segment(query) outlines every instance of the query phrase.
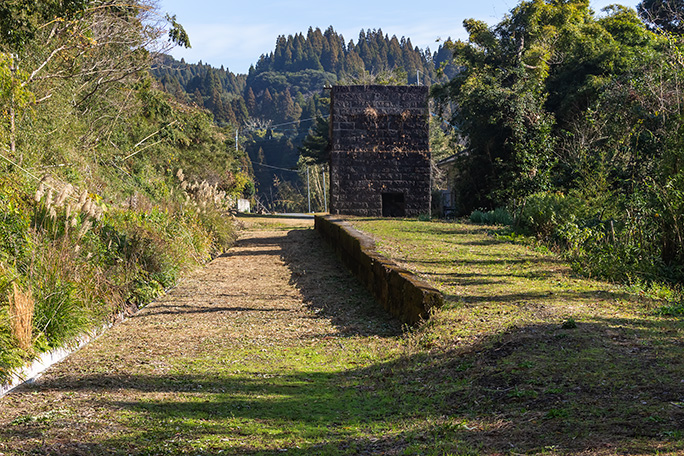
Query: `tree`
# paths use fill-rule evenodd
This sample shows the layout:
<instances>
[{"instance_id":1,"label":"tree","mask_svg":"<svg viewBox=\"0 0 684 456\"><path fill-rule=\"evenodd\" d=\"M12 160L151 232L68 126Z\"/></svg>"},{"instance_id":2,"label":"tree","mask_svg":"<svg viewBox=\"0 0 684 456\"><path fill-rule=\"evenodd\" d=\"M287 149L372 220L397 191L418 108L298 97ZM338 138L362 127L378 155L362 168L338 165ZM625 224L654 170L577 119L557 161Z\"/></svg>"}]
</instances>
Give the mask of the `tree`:
<instances>
[{"instance_id":1,"label":"tree","mask_svg":"<svg viewBox=\"0 0 684 456\"><path fill-rule=\"evenodd\" d=\"M636 6L640 17L654 28L673 33L680 34L684 33L684 0L644 0Z\"/></svg>"},{"instance_id":2,"label":"tree","mask_svg":"<svg viewBox=\"0 0 684 456\"><path fill-rule=\"evenodd\" d=\"M280 121L288 123L297 121L300 118L302 110L297 104L296 106L288 88L278 97L277 110L279 117L278 121Z\"/></svg>"},{"instance_id":3,"label":"tree","mask_svg":"<svg viewBox=\"0 0 684 456\"><path fill-rule=\"evenodd\" d=\"M268 119L272 119L275 113L275 104L269 89L267 88L264 92L261 102L260 107L261 117Z\"/></svg>"},{"instance_id":4,"label":"tree","mask_svg":"<svg viewBox=\"0 0 684 456\"><path fill-rule=\"evenodd\" d=\"M140 78L150 64L150 56L168 49L174 42L189 45L186 34L172 16L161 19L152 0L121 1L115 0L103 3L90 0L53 0L37 3L24 0L17 0L0 5L0 23L5 34L0 37L0 49L12 55L13 73L26 75L17 82L21 88L35 94L34 104L45 102L68 86L77 109L88 110L94 114L90 130L85 136L96 142L111 125L101 110L113 108L121 111L122 107L106 106L115 99L107 94L111 89ZM16 109L10 96L10 149L14 151L16 144L14 129ZM93 100L99 93L107 103ZM162 40L163 35L168 33L169 41ZM132 99L123 97L116 103Z\"/></svg>"},{"instance_id":5,"label":"tree","mask_svg":"<svg viewBox=\"0 0 684 456\"><path fill-rule=\"evenodd\" d=\"M60 1L48 0L37 2L30 0L13 0L0 3L0 49L5 52L20 52L35 38L41 27L55 17L70 21L74 19L78 14L87 8L91 0L64 0Z\"/></svg>"},{"instance_id":6,"label":"tree","mask_svg":"<svg viewBox=\"0 0 684 456\"><path fill-rule=\"evenodd\" d=\"M256 115L257 107L256 98L253 92L251 87L249 87L248 90L247 94L245 98L246 107L248 111L249 115Z\"/></svg>"},{"instance_id":7,"label":"tree","mask_svg":"<svg viewBox=\"0 0 684 456\"><path fill-rule=\"evenodd\" d=\"M299 162L305 164L323 164L329 162L330 146L330 124L328 119L319 116L314 124L310 129L302 144L298 149L300 154Z\"/></svg>"},{"instance_id":8,"label":"tree","mask_svg":"<svg viewBox=\"0 0 684 456\"><path fill-rule=\"evenodd\" d=\"M451 121L466 139L468 153L464 156L470 180L464 183L460 200L464 202L463 210L467 212L479 207L502 205L548 187L553 160L553 136L554 116L543 109L548 96L545 85L553 53L552 45L561 33L560 28L582 20L588 8L587 2L547 3L537 0L520 3L497 27L490 28L483 22L470 19L463 22L470 37L468 42L449 43L457 63L464 69L450 82L434 88L433 94L443 106L453 101L458 107Z\"/></svg>"},{"instance_id":9,"label":"tree","mask_svg":"<svg viewBox=\"0 0 684 456\"><path fill-rule=\"evenodd\" d=\"M467 202L464 210L522 202L530 194L551 189L554 184L565 190L578 186L576 170L584 166L565 154L569 138L577 132L576 122L594 108L597 100L620 78L630 78L646 62L657 61L657 41L654 35L646 30L633 9L617 6L609 8L605 17L595 18L587 0L552 1L531 0L522 2L494 28L480 21L467 20L464 24L470 36L469 42L446 43L454 51L455 63L461 70L450 82L434 88L433 92L444 109L455 106L452 122L467 141L467 153L464 159L472 177L472 191L464 184L462 201Z\"/></svg>"}]
</instances>

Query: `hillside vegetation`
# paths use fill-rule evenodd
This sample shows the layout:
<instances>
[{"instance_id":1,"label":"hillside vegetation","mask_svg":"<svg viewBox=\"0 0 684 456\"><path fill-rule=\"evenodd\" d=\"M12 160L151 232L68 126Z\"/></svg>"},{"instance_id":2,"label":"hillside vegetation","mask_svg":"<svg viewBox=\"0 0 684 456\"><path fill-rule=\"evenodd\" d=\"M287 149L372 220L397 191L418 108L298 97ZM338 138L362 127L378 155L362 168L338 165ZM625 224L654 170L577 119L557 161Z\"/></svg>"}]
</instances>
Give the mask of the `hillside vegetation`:
<instances>
[{"instance_id":1,"label":"hillside vegetation","mask_svg":"<svg viewBox=\"0 0 684 456\"><path fill-rule=\"evenodd\" d=\"M684 280L684 135L684 116L681 83L683 75L681 29L676 28L683 16L680 2L643 1L639 6L639 16L635 10L614 4L598 15L582 0L558 2L536 0L523 1L494 27L473 19L464 21L470 39L448 44L462 70L447 83L433 86L432 93L442 107L458 106L449 118L466 143L466 150L457 160L454 183L457 214L468 215L474 210L507 209L517 227L535 235L566 252L579 272L634 284L664 281L681 284Z\"/></svg>"},{"instance_id":2,"label":"hillside vegetation","mask_svg":"<svg viewBox=\"0 0 684 456\"><path fill-rule=\"evenodd\" d=\"M78 0L36 3L23 0L0 5L0 108L0 381L6 380L11 370L45 350L74 343L83 332L101 328L118 315L143 305L170 286L187 270L229 247L234 237L231 222L224 214L234 198L251 188L247 156L234 150L231 140L232 130L217 128L208 112L183 105L158 88L148 71L155 58L174 44L187 44L188 38L173 17L161 15L152 1L121 1Z\"/></svg>"},{"instance_id":3,"label":"hillside vegetation","mask_svg":"<svg viewBox=\"0 0 684 456\"><path fill-rule=\"evenodd\" d=\"M303 141L319 119L329 115L329 95L323 88L336 84L364 83L429 84L434 80L444 79L437 71L444 64L446 74L454 75L450 50L441 45L435 53L414 47L409 38L390 37L379 30L361 30L357 40L346 40L330 26L326 31L310 27L307 33L278 37L273 51L260 57L247 75L235 74L223 67L215 68L203 63L191 64L168 57L160 61L152 72L165 89L180 101L206 107L219 125L239 126L242 145L248 152L253 164L260 198L271 210L292 211L306 211L306 171L297 166ZM322 169L318 166L310 173L318 178L313 189L316 210L323 210Z\"/></svg>"}]
</instances>

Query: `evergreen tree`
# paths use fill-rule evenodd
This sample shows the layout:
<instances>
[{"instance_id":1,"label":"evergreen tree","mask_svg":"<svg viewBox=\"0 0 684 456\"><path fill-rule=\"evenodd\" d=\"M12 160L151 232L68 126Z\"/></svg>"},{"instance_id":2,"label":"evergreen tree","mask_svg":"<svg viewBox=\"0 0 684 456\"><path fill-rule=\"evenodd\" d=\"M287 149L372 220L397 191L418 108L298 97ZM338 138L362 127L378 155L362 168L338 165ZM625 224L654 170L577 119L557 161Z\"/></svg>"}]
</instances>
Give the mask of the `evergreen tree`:
<instances>
[{"instance_id":1,"label":"evergreen tree","mask_svg":"<svg viewBox=\"0 0 684 456\"><path fill-rule=\"evenodd\" d=\"M310 96L305 102L302 109L302 114L301 114L303 119L310 119L316 117L317 113L314 97Z\"/></svg>"},{"instance_id":2,"label":"evergreen tree","mask_svg":"<svg viewBox=\"0 0 684 456\"><path fill-rule=\"evenodd\" d=\"M295 105L289 90L290 89L286 89L283 94L278 97L277 109L278 115L278 121L286 123L292 122L298 120L301 114L301 108Z\"/></svg>"},{"instance_id":3,"label":"evergreen tree","mask_svg":"<svg viewBox=\"0 0 684 456\"><path fill-rule=\"evenodd\" d=\"M275 114L275 104L268 87L264 92L260 105L260 113L263 119L272 119Z\"/></svg>"},{"instance_id":4,"label":"evergreen tree","mask_svg":"<svg viewBox=\"0 0 684 456\"><path fill-rule=\"evenodd\" d=\"M202 96L199 90L199 88L196 88L193 94L192 100L196 105L200 107L204 107L204 101Z\"/></svg>"},{"instance_id":5,"label":"evergreen tree","mask_svg":"<svg viewBox=\"0 0 684 456\"><path fill-rule=\"evenodd\" d=\"M251 87L248 87L247 95L246 95L245 99L246 107L248 112L250 116L256 115L257 111L257 107L256 98L253 91Z\"/></svg>"},{"instance_id":6,"label":"evergreen tree","mask_svg":"<svg viewBox=\"0 0 684 456\"><path fill-rule=\"evenodd\" d=\"M243 98L241 97L235 97L231 102L231 107L234 114L235 120L235 125L244 125L249 118L249 114L248 109Z\"/></svg>"},{"instance_id":7,"label":"evergreen tree","mask_svg":"<svg viewBox=\"0 0 684 456\"><path fill-rule=\"evenodd\" d=\"M318 116L315 123L310 129L299 150L301 156L300 161L306 164L319 164L328 163L330 156L330 127L329 120Z\"/></svg>"}]
</instances>

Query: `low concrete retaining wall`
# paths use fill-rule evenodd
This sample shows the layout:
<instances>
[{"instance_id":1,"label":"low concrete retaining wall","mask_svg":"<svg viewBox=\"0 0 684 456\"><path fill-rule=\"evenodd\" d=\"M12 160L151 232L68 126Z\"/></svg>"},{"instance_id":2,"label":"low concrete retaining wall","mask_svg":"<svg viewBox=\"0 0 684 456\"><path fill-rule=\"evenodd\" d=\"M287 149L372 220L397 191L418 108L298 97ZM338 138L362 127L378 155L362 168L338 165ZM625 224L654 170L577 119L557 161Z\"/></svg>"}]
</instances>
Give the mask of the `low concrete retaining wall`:
<instances>
[{"instance_id":1,"label":"low concrete retaining wall","mask_svg":"<svg viewBox=\"0 0 684 456\"><path fill-rule=\"evenodd\" d=\"M41 374L51 366L60 362L89 343L101 336L107 330L113 326L112 324L106 324L98 331L93 331L89 333L82 334L75 342L72 346L59 348L41 354L35 359L22 368L12 373L10 380L6 383L0 383L0 397L4 396L15 388L24 383L29 383L40 377ZM123 314L120 314L118 319L123 319Z\"/></svg>"},{"instance_id":2,"label":"low concrete retaining wall","mask_svg":"<svg viewBox=\"0 0 684 456\"><path fill-rule=\"evenodd\" d=\"M343 262L361 281L385 309L405 323L413 324L428 318L431 309L439 307L443 304L443 298L440 292L412 273L379 254L375 249L375 243L371 238L352 227L348 222L331 216L317 216L315 218L315 228L332 247Z\"/></svg>"}]
</instances>

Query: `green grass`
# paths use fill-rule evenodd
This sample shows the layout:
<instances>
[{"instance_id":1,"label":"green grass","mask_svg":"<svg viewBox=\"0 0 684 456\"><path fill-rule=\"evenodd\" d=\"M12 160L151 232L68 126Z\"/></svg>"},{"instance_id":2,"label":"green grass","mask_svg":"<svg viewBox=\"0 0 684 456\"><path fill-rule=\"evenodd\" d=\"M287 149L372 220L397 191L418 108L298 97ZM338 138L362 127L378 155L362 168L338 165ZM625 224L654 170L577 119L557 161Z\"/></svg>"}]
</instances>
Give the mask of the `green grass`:
<instances>
[{"instance_id":1,"label":"green grass","mask_svg":"<svg viewBox=\"0 0 684 456\"><path fill-rule=\"evenodd\" d=\"M558 258L497 237L495 228L437 222L364 220L353 220L354 225L377 238L379 250L433 282L445 295L447 305L408 337L416 352L409 367L418 376L429 370L437 397L448 397L453 411L482 427L498 421L498 429L489 441L493 450L505 451L507 442L521 451L541 452L548 446L560 451L601 450L602 444L616 452L621 448L633 451L681 451L684 441L670 430L681 425L684 414L676 399L684 396L683 323L669 307L659 316L660 302L639 292L578 277ZM465 385L447 394L446 385ZM464 436L473 445L480 439Z\"/></svg>"},{"instance_id":2,"label":"green grass","mask_svg":"<svg viewBox=\"0 0 684 456\"><path fill-rule=\"evenodd\" d=\"M299 229L286 233L295 250L282 250L294 285L303 296L312 322L330 320L333 331L294 338L288 327L267 337L248 330L273 318L265 312L260 321L244 321L244 334L220 329L202 336L201 344L185 347L170 340L174 354L150 363L145 356L146 346L137 345L140 354L129 354L125 334L102 344L97 360L77 371L55 376L50 383L2 404L10 420L0 422L0 453L79 451L91 454L156 454L339 455L372 454L413 455L535 454L668 454L684 452L684 352L682 320L656 312L660 302L615 286L574 276L569 267L557 258L495 236L494 228L455 223L354 219L353 225L377 238L379 250L431 281L444 293L447 304L419 327L403 328L383 314L349 276L335 268L336 260L312 231ZM18 400L30 398L37 403L22 411ZM175 320L160 321L171 335Z\"/></svg>"}]
</instances>

